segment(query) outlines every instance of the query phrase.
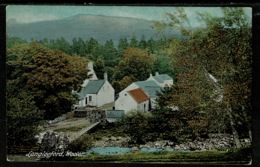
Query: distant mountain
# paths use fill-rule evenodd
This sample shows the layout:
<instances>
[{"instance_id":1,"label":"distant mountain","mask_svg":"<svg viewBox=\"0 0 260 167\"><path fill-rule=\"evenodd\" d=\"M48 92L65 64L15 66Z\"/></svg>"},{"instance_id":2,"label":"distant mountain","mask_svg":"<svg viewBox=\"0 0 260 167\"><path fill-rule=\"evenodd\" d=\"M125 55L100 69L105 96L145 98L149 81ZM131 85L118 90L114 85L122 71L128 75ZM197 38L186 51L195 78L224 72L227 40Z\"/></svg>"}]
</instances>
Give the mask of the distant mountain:
<instances>
[{"instance_id":1,"label":"distant mountain","mask_svg":"<svg viewBox=\"0 0 260 167\"><path fill-rule=\"evenodd\" d=\"M68 18L49 21L42 21L30 23L18 23L15 19L11 19L7 21L7 32L10 37L16 36L29 41L33 38L33 39L40 40L45 38L52 39L63 37L70 43L74 37L81 37L84 41L92 37L99 41L101 43L111 39L112 39L116 44L121 37L125 37L129 40L134 34L138 40L144 34L147 40L151 37L158 39L159 37L156 31L152 27L153 22L148 20L124 17L119 17L86 15L78 15ZM166 35L172 35L178 37L180 37L179 33L175 32L172 32Z\"/></svg>"}]
</instances>

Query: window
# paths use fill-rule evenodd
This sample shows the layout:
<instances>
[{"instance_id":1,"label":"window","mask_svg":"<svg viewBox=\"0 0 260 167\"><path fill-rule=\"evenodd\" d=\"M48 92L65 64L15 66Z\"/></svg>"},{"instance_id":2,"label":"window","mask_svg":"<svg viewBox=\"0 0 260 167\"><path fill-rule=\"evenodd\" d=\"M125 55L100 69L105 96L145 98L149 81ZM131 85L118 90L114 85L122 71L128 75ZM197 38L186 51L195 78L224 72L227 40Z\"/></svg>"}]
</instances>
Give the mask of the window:
<instances>
[{"instance_id":1,"label":"window","mask_svg":"<svg viewBox=\"0 0 260 167\"><path fill-rule=\"evenodd\" d=\"M89 96L89 101L92 101L92 96Z\"/></svg>"},{"instance_id":2,"label":"window","mask_svg":"<svg viewBox=\"0 0 260 167\"><path fill-rule=\"evenodd\" d=\"M85 104L87 104L87 96L85 99Z\"/></svg>"}]
</instances>

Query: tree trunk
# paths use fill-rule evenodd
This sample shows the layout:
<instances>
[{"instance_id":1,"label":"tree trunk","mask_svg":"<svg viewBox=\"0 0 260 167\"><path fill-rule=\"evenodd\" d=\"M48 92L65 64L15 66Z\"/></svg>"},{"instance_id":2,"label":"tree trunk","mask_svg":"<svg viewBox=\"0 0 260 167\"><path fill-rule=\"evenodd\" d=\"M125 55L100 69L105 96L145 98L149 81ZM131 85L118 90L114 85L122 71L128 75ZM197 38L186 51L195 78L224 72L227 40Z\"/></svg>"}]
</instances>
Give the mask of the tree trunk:
<instances>
[{"instance_id":1,"label":"tree trunk","mask_svg":"<svg viewBox=\"0 0 260 167\"><path fill-rule=\"evenodd\" d=\"M229 106L228 109L228 114L230 119L230 123L231 127L234 140L237 148L241 148L242 147L241 142L240 142L238 133L235 127L234 119L231 112L232 110Z\"/></svg>"}]
</instances>

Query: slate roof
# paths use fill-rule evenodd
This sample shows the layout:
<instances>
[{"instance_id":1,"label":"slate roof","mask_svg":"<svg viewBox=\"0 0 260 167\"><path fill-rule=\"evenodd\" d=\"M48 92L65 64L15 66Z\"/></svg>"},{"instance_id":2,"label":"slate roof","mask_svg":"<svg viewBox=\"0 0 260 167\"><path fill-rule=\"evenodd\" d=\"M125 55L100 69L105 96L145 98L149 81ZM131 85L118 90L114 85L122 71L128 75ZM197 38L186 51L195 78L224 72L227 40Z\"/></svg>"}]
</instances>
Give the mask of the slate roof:
<instances>
[{"instance_id":1,"label":"slate roof","mask_svg":"<svg viewBox=\"0 0 260 167\"><path fill-rule=\"evenodd\" d=\"M124 110L107 110L106 113L106 118L119 118L123 117L125 113L124 114Z\"/></svg>"},{"instance_id":2,"label":"slate roof","mask_svg":"<svg viewBox=\"0 0 260 167\"><path fill-rule=\"evenodd\" d=\"M162 83L166 80L170 80L174 79L167 74L160 74L158 75L153 76L155 80L159 83Z\"/></svg>"},{"instance_id":3,"label":"slate roof","mask_svg":"<svg viewBox=\"0 0 260 167\"><path fill-rule=\"evenodd\" d=\"M138 104L143 102L147 100L149 100L149 98L141 88L136 88L138 89L134 89L129 91L128 92Z\"/></svg>"},{"instance_id":4,"label":"slate roof","mask_svg":"<svg viewBox=\"0 0 260 167\"><path fill-rule=\"evenodd\" d=\"M80 99L82 99L88 94L97 94L103 85L104 85L105 81L106 80L89 80L89 81L85 87L80 91L82 92L76 93L79 95Z\"/></svg>"},{"instance_id":5,"label":"slate roof","mask_svg":"<svg viewBox=\"0 0 260 167\"><path fill-rule=\"evenodd\" d=\"M139 81L134 83L137 85L152 98L156 98L156 94L157 92L161 92L161 88L156 82L152 80L147 80L149 81Z\"/></svg>"}]
</instances>

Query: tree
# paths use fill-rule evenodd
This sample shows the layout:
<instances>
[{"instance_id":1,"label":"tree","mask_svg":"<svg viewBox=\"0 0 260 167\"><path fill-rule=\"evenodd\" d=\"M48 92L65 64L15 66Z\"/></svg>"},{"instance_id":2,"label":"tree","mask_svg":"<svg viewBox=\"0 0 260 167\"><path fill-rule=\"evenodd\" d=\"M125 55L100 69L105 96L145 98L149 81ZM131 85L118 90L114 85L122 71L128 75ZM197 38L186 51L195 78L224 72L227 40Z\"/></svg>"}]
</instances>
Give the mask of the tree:
<instances>
[{"instance_id":1,"label":"tree","mask_svg":"<svg viewBox=\"0 0 260 167\"><path fill-rule=\"evenodd\" d=\"M135 78L131 75L130 75L128 76L123 77L119 82L118 80L118 83L120 87L120 89L115 92L118 93L119 92L134 82L135 82L138 80Z\"/></svg>"},{"instance_id":2,"label":"tree","mask_svg":"<svg viewBox=\"0 0 260 167\"><path fill-rule=\"evenodd\" d=\"M87 78L87 60L78 56L70 56L62 52L55 50L51 50L46 48L41 45L36 43L33 43L29 45L25 45L13 48L7 51L7 80L9 84L11 94L14 94L21 89L24 89L30 92L34 97L35 102L37 107L41 110L45 111L44 115L45 119L51 119L56 117L63 113L70 111L72 104L75 104L76 98L72 95L71 91L73 90L80 91L83 80Z\"/></svg>"},{"instance_id":3,"label":"tree","mask_svg":"<svg viewBox=\"0 0 260 167\"><path fill-rule=\"evenodd\" d=\"M125 116L124 116L120 122L121 125L124 132L130 136L133 143L143 144L146 142L147 132L148 128L149 130L149 121L152 116L151 113L145 112L141 112L131 111Z\"/></svg>"},{"instance_id":4,"label":"tree","mask_svg":"<svg viewBox=\"0 0 260 167\"><path fill-rule=\"evenodd\" d=\"M146 43L145 37L143 34L139 43L138 47L143 50L146 49L147 45L147 41Z\"/></svg>"},{"instance_id":5,"label":"tree","mask_svg":"<svg viewBox=\"0 0 260 167\"><path fill-rule=\"evenodd\" d=\"M28 42L25 42L27 41L20 39L22 38L16 37L11 37L7 36L6 43L6 47L8 48L12 48L16 46L17 45L23 44Z\"/></svg>"},{"instance_id":6,"label":"tree","mask_svg":"<svg viewBox=\"0 0 260 167\"><path fill-rule=\"evenodd\" d=\"M189 19L182 8L176 13L166 13L171 21L166 23L162 23L156 22L155 26L163 28L167 27L176 28L185 36L185 40L170 39L168 47L165 51L172 57L174 65L178 70L177 81L174 87L176 93L173 94L174 104L184 111L189 113L192 117L194 111L203 111L207 113L204 115L217 121L218 117L213 117L216 112L222 111L221 115L227 115L237 148L240 148L239 134L237 130L239 124L248 127L249 135L251 138L250 121L250 114L251 108L250 104L251 94L250 87L252 79L251 70L251 58L252 54L250 42L251 39L250 24L247 19L242 8L222 8L223 13L223 17L217 18L212 17L208 14L200 14L201 20L205 23L204 27L193 29L190 25Z\"/></svg>"},{"instance_id":7,"label":"tree","mask_svg":"<svg viewBox=\"0 0 260 167\"><path fill-rule=\"evenodd\" d=\"M115 68L114 77L115 80L118 81L122 80L125 76L131 76L137 80L144 80L148 78L152 70L152 68L156 59L154 55L148 54L147 50L143 50L136 48L127 48L124 53L123 58Z\"/></svg>"},{"instance_id":8,"label":"tree","mask_svg":"<svg viewBox=\"0 0 260 167\"><path fill-rule=\"evenodd\" d=\"M79 37L77 40L77 38L73 38L72 41L72 45L71 47L72 53L77 54L81 56L85 56L86 54L86 49L87 51L86 46L86 45L82 38Z\"/></svg>"},{"instance_id":9,"label":"tree","mask_svg":"<svg viewBox=\"0 0 260 167\"><path fill-rule=\"evenodd\" d=\"M117 49L118 47L118 51L119 57L122 57L125 49L129 46L127 39L128 38L120 38L119 41Z\"/></svg>"},{"instance_id":10,"label":"tree","mask_svg":"<svg viewBox=\"0 0 260 167\"><path fill-rule=\"evenodd\" d=\"M133 35L131 39L130 40L129 47L135 48L133 47L138 47L138 41L134 35Z\"/></svg>"},{"instance_id":11,"label":"tree","mask_svg":"<svg viewBox=\"0 0 260 167\"><path fill-rule=\"evenodd\" d=\"M41 119L42 121L43 112L39 110L36 106L32 95L27 92L29 91L21 90L17 93L18 94L16 96L12 96L8 90L7 92L7 140L8 152L13 152L16 147L25 146L34 146L36 145L36 141L35 136L39 131L38 126L39 126Z\"/></svg>"},{"instance_id":12,"label":"tree","mask_svg":"<svg viewBox=\"0 0 260 167\"><path fill-rule=\"evenodd\" d=\"M114 44L112 40L109 40L108 42L107 40L103 48L103 54L102 52L105 62L106 66L113 67L117 65L119 60L118 53L115 47L114 48Z\"/></svg>"}]
</instances>

